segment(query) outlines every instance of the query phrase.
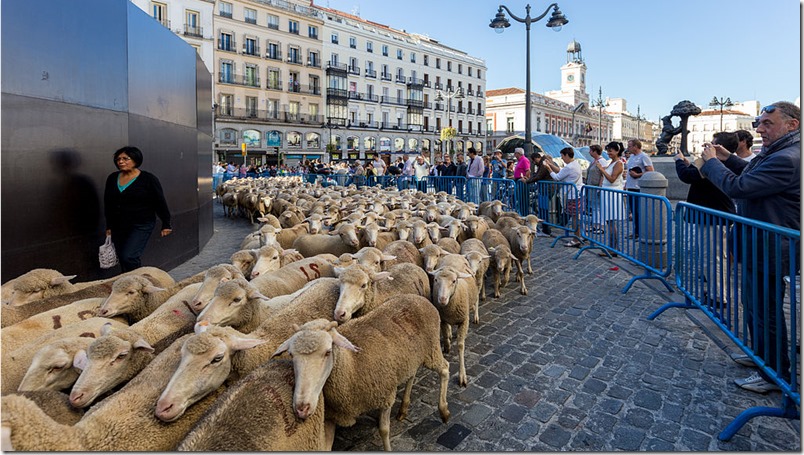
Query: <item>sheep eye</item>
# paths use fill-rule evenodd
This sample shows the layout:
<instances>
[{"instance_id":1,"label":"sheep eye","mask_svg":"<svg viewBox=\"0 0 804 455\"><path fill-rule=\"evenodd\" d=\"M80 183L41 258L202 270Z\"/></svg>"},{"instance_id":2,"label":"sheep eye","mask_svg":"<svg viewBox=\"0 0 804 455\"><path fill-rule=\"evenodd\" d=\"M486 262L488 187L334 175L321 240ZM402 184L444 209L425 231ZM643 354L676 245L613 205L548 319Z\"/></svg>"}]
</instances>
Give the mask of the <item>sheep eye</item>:
<instances>
[{"instance_id":1,"label":"sheep eye","mask_svg":"<svg viewBox=\"0 0 804 455\"><path fill-rule=\"evenodd\" d=\"M365 284L364 282L361 286L361 288L365 289L367 286L366 282Z\"/></svg>"},{"instance_id":2,"label":"sheep eye","mask_svg":"<svg viewBox=\"0 0 804 455\"><path fill-rule=\"evenodd\" d=\"M234 302L237 303L241 302L242 300L242 298L240 297L236 297L235 299L234 297Z\"/></svg>"},{"instance_id":3,"label":"sheep eye","mask_svg":"<svg viewBox=\"0 0 804 455\"><path fill-rule=\"evenodd\" d=\"M118 360L123 359L128 355L128 352L121 352L117 357Z\"/></svg>"},{"instance_id":4,"label":"sheep eye","mask_svg":"<svg viewBox=\"0 0 804 455\"><path fill-rule=\"evenodd\" d=\"M331 355L332 351L331 349L330 349L325 352L325 357L327 357Z\"/></svg>"},{"instance_id":5,"label":"sheep eye","mask_svg":"<svg viewBox=\"0 0 804 455\"><path fill-rule=\"evenodd\" d=\"M132 290L130 290L125 294L130 295L132 295L136 293Z\"/></svg>"},{"instance_id":6,"label":"sheep eye","mask_svg":"<svg viewBox=\"0 0 804 455\"><path fill-rule=\"evenodd\" d=\"M221 362L224 356L222 355L224 354L221 354L217 355L212 359L210 363L213 364L215 364Z\"/></svg>"},{"instance_id":7,"label":"sheep eye","mask_svg":"<svg viewBox=\"0 0 804 455\"><path fill-rule=\"evenodd\" d=\"M49 373L58 372L64 369L64 365L54 365L49 369Z\"/></svg>"}]
</instances>

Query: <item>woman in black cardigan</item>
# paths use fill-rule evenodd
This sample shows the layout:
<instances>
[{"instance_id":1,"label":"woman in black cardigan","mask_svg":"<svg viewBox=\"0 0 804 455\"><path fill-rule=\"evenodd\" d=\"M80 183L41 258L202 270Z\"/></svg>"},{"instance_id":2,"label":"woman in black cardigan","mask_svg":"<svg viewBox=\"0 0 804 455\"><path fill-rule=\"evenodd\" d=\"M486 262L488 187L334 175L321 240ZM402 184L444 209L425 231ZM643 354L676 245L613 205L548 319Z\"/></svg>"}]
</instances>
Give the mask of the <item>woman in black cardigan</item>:
<instances>
[{"instance_id":1,"label":"woman in black cardigan","mask_svg":"<svg viewBox=\"0 0 804 455\"><path fill-rule=\"evenodd\" d=\"M104 196L104 203L106 222L106 236L111 235L123 273L141 267L141 257L155 225L155 216L159 216L162 223L161 237L167 236L172 232L170 213L159 180L155 175L139 169L143 161L142 151L135 147L123 147L114 153L114 163L119 170L109 175L106 182Z\"/></svg>"}]
</instances>

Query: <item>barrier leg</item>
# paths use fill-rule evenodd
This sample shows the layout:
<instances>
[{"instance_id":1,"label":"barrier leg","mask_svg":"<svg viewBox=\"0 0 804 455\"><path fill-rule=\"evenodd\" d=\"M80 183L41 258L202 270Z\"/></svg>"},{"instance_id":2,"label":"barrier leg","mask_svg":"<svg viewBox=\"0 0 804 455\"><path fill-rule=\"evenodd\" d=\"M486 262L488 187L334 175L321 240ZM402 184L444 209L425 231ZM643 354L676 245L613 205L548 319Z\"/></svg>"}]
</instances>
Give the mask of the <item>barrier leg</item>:
<instances>
[{"instance_id":1,"label":"barrier leg","mask_svg":"<svg viewBox=\"0 0 804 455\"><path fill-rule=\"evenodd\" d=\"M577 260L582 253L586 250L593 249L599 249L606 253L610 259L612 257L611 256L607 250L601 247L593 245L588 245L583 247L576 254L576 255L572 258Z\"/></svg>"},{"instance_id":2,"label":"barrier leg","mask_svg":"<svg viewBox=\"0 0 804 455\"><path fill-rule=\"evenodd\" d=\"M779 417L791 419L800 419L800 413L789 398L786 395L783 400L783 408L759 407L753 407L745 410L739 415L718 435L718 439L722 441L727 441L735 434L751 419L758 416L764 416Z\"/></svg>"},{"instance_id":3,"label":"barrier leg","mask_svg":"<svg viewBox=\"0 0 804 455\"><path fill-rule=\"evenodd\" d=\"M622 292L624 295L636 281L640 279L656 279L660 281L667 288L669 292L675 292L672 288L663 277L654 275L647 270L645 274L633 277L623 289Z\"/></svg>"},{"instance_id":4,"label":"barrier leg","mask_svg":"<svg viewBox=\"0 0 804 455\"><path fill-rule=\"evenodd\" d=\"M671 308L693 309L698 308L694 305L689 303L669 302L658 309L646 318L648 320L652 320L659 316L663 312Z\"/></svg>"}]
</instances>

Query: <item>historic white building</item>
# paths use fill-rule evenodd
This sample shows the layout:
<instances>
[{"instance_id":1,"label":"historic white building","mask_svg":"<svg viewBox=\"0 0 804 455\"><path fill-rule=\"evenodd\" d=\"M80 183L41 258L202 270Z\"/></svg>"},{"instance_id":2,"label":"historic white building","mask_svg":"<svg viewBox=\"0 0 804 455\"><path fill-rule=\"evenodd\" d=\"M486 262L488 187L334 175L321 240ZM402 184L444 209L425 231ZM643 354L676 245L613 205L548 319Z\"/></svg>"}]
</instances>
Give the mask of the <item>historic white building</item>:
<instances>
[{"instance_id":1,"label":"historic white building","mask_svg":"<svg viewBox=\"0 0 804 455\"><path fill-rule=\"evenodd\" d=\"M758 138L752 123L757 115L759 115L760 101L749 101L734 103L731 107L725 108L721 111L719 107L699 106L702 110L701 114L689 117L687 128L690 132L688 136L688 148L690 152L695 154L703 152L703 144L711 141L713 134L720 131L733 132L739 130L744 130L748 131ZM679 119L674 119L676 126ZM756 143L760 139L755 139Z\"/></svg>"}]
</instances>

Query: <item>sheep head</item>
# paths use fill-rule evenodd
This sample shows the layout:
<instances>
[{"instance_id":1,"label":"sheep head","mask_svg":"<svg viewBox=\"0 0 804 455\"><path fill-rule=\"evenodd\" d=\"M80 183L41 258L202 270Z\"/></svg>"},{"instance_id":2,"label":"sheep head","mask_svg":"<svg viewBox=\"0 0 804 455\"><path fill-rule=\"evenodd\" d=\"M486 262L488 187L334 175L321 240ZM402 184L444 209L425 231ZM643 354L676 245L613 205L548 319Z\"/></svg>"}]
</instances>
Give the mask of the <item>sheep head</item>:
<instances>
[{"instance_id":1,"label":"sheep head","mask_svg":"<svg viewBox=\"0 0 804 455\"><path fill-rule=\"evenodd\" d=\"M120 277L114 283L110 294L103 302L98 311L98 315L104 317L110 317L125 314L129 314L139 310L143 305L149 294L166 290L155 286L151 282L144 277L135 275Z\"/></svg>"},{"instance_id":2,"label":"sheep head","mask_svg":"<svg viewBox=\"0 0 804 455\"><path fill-rule=\"evenodd\" d=\"M443 307L449 304L457 289L459 279L474 277L471 273L459 272L449 267L443 267L427 273L433 276L432 297L432 301L435 305Z\"/></svg>"},{"instance_id":3,"label":"sheep head","mask_svg":"<svg viewBox=\"0 0 804 455\"><path fill-rule=\"evenodd\" d=\"M229 327L210 327L204 331L199 331L185 340L181 349L181 359L177 368L156 403L155 416L160 420L166 422L174 421L183 415L187 408L218 388L228 378L232 368L231 358L234 353L263 344L266 340L248 337Z\"/></svg>"},{"instance_id":4,"label":"sheep head","mask_svg":"<svg viewBox=\"0 0 804 455\"><path fill-rule=\"evenodd\" d=\"M216 288L222 283L239 278L245 278L240 269L230 264L220 264L209 268L205 274L204 280L189 305L197 315L207 306L212 299Z\"/></svg>"},{"instance_id":5,"label":"sheep head","mask_svg":"<svg viewBox=\"0 0 804 455\"><path fill-rule=\"evenodd\" d=\"M393 279L388 272L384 272L374 273L368 269L363 267L359 264L354 264L346 268L340 267L335 267L334 271L339 280L340 286L339 298L334 311L334 320L342 323L351 319L352 315L362 308L365 304L369 293L374 282L383 279Z\"/></svg>"},{"instance_id":6,"label":"sheep head","mask_svg":"<svg viewBox=\"0 0 804 455\"><path fill-rule=\"evenodd\" d=\"M66 276L55 270L49 269L34 269L26 273L15 279L11 287L11 295L5 304L12 307L21 306L45 298L49 296L69 292L72 288L72 284L68 282L77 276L76 275Z\"/></svg>"},{"instance_id":7,"label":"sheep head","mask_svg":"<svg viewBox=\"0 0 804 455\"><path fill-rule=\"evenodd\" d=\"M74 356L80 349L85 349L93 342L93 338L85 337L70 337L43 345L34 355L30 365L18 388L18 391L61 390L71 387L79 376L80 370L74 366Z\"/></svg>"},{"instance_id":8,"label":"sheep head","mask_svg":"<svg viewBox=\"0 0 804 455\"><path fill-rule=\"evenodd\" d=\"M257 252L257 260L253 267L250 276L252 280L261 274L278 270L281 266L281 257L277 247L267 245L260 248Z\"/></svg>"},{"instance_id":9,"label":"sheep head","mask_svg":"<svg viewBox=\"0 0 804 455\"><path fill-rule=\"evenodd\" d=\"M242 277L238 277L220 284L216 289L210 302L197 317L197 323L207 323L212 325L227 326L237 326L251 319L257 309L254 301L266 299L257 289Z\"/></svg>"},{"instance_id":10,"label":"sheep head","mask_svg":"<svg viewBox=\"0 0 804 455\"><path fill-rule=\"evenodd\" d=\"M429 245L418 250L422 257L423 267L426 272L430 272L435 270L437 264L439 259L444 256L448 253L440 247L436 245Z\"/></svg>"}]
</instances>

